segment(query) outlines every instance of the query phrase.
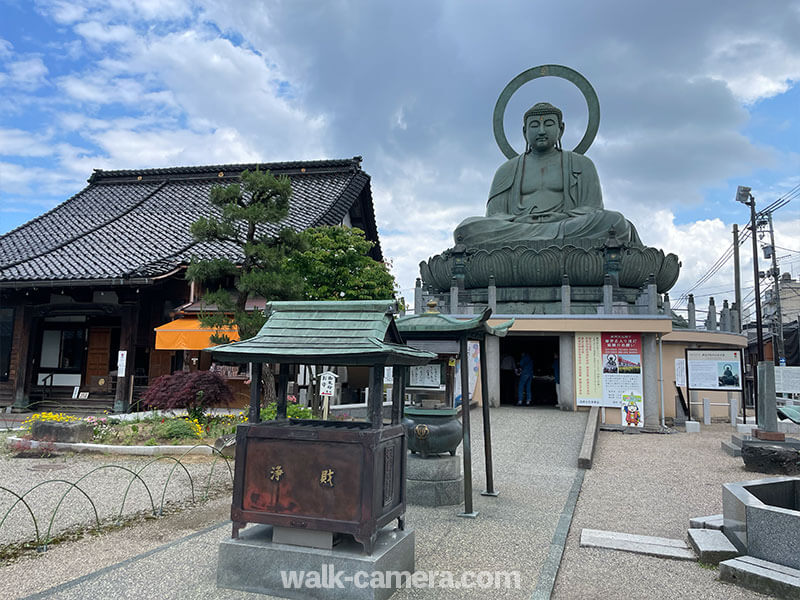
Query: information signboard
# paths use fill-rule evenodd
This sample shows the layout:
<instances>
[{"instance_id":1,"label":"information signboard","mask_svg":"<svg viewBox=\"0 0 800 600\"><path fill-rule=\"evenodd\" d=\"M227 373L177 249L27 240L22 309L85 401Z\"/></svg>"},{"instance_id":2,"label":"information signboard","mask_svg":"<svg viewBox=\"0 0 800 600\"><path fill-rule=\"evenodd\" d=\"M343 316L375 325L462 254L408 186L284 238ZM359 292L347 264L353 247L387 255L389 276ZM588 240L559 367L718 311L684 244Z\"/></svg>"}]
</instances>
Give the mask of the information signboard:
<instances>
[{"instance_id":1,"label":"information signboard","mask_svg":"<svg viewBox=\"0 0 800 600\"><path fill-rule=\"evenodd\" d=\"M595 406L619 408L623 410L623 422L638 426L644 425L641 417L643 409L642 402L643 394L641 352L641 335L626 333L594 333L590 334L575 334L575 357L576 401L579 406Z\"/></svg>"},{"instance_id":2,"label":"information signboard","mask_svg":"<svg viewBox=\"0 0 800 600\"><path fill-rule=\"evenodd\" d=\"M800 394L800 367L796 366L789 366L775 367L775 381L776 393L785 394Z\"/></svg>"},{"instance_id":3,"label":"information signboard","mask_svg":"<svg viewBox=\"0 0 800 600\"><path fill-rule=\"evenodd\" d=\"M742 391L742 351L733 350L686 349L686 358L687 382L689 389L697 390L722 391Z\"/></svg>"},{"instance_id":4,"label":"information signboard","mask_svg":"<svg viewBox=\"0 0 800 600\"><path fill-rule=\"evenodd\" d=\"M593 333L587 334L577 333L575 337L575 370L576 392L576 403L580 406L601 406L603 400L601 358L601 337L599 333Z\"/></svg>"},{"instance_id":5,"label":"information signboard","mask_svg":"<svg viewBox=\"0 0 800 600\"><path fill-rule=\"evenodd\" d=\"M417 366L413 366L409 368L409 385L413 387L439 388L441 384L441 364L432 364Z\"/></svg>"}]
</instances>

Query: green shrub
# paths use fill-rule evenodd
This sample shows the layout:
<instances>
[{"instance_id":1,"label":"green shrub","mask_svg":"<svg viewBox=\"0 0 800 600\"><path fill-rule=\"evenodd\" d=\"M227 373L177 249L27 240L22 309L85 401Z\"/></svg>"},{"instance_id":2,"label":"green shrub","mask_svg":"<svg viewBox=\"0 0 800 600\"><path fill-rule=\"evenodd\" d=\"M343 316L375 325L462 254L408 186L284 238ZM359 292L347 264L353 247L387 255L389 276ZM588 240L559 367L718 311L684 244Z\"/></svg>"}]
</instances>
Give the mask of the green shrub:
<instances>
[{"instance_id":1,"label":"green shrub","mask_svg":"<svg viewBox=\"0 0 800 600\"><path fill-rule=\"evenodd\" d=\"M170 419L156 425L155 432L158 437L174 440L184 438L200 438L200 427L194 422L184 419Z\"/></svg>"},{"instance_id":2,"label":"green shrub","mask_svg":"<svg viewBox=\"0 0 800 600\"><path fill-rule=\"evenodd\" d=\"M287 417L294 419L310 419L313 417L311 409L292 402L287 403ZM261 409L260 417L262 421L275 420L277 413L277 403L273 402Z\"/></svg>"}]
</instances>

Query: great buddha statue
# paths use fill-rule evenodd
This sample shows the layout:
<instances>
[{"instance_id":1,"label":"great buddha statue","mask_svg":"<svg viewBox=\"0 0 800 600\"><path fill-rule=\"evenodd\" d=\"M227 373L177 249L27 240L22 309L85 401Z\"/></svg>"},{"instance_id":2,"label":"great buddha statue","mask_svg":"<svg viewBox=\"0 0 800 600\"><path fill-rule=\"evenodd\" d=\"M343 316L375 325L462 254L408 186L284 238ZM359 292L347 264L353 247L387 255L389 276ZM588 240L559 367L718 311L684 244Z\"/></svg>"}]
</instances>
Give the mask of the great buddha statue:
<instances>
[{"instance_id":1,"label":"great buddha statue","mask_svg":"<svg viewBox=\"0 0 800 600\"><path fill-rule=\"evenodd\" d=\"M535 105L524 114L523 132L526 143L525 152L505 162L496 172L491 186L485 217L472 217L463 221L454 232L455 242L470 248L506 245L542 240L553 240L555 245L574 239L606 239L612 228L618 240L630 246L642 246L641 241L635 228L621 213L604 209L601 188L594 164L584 155L561 149L561 140L565 127L561 110L551 104L543 102Z\"/></svg>"}]
</instances>

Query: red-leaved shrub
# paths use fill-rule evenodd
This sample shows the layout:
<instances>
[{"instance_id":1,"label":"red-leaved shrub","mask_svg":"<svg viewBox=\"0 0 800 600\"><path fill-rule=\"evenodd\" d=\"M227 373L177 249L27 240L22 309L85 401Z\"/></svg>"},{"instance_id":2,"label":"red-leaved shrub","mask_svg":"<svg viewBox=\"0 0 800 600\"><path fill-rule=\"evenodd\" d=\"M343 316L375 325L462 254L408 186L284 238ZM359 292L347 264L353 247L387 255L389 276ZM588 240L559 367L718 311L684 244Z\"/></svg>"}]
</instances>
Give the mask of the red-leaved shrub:
<instances>
[{"instance_id":1,"label":"red-leaved shrub","mask_svg":"<svg viewBox=\"0 0 800 600\"><path fill-rule=\"evenodd\" d=\"M219 405L229 406L234 399L231 391L221 376L216 373L208 371L198 371L190 372L178 371L173 374L159 377L151 384L142 396L142 404L149 409L169 409L186 408L190 414L201 414L209 407Z\"/></svg>"}]
</instances>

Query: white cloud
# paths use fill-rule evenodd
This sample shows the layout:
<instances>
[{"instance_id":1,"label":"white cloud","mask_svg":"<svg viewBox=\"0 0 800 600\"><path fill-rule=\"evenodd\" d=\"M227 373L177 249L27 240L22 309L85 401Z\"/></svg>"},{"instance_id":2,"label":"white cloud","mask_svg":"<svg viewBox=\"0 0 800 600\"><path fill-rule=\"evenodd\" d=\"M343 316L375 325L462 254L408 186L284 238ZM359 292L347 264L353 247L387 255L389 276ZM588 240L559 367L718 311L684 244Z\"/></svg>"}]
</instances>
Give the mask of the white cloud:
<instances>
[{"instance_id":1,"label":"white cloud","mask_svg":"<svg viewBox=\"0 0 800 600\"><path fill-rule=\"evenodd\" d=\"M9 156L43 157L53 155L53 149L48 141L27 131L19 129L0 129L0 155Z\"/></svg>"},{"instance_id":2,"label":"white cloud","mask_svg":"<svg viewBox=\"0 0 800 600\"><path fill-rule=\"evenodd\" d=\"M13 45L8 41L4 39L0 38L0 59L6 59L12 55Z\"/></svg>"},{"instance_id":3,"label":"white cloud","mask_svg":"<svg viewBox=\"0 0 800 600\"><path fill-rule=\"evenodd\" d=\"M80 35L88 42L98 47L107 43L128 43L136 38L136 31L131 27L120 25L109 25L96 22L77 23L74 29Z\"/></svg>"},{"instance_id":4,"label":"white cloud","mask_svg":"<svg viewBox=\"0 0 800 600\"><path fill-rule=\"evenodd\" d=\"M43 85L46 81L46 77L48 70L41 58L37 57L33 57L9 62L6 64L8 82L20 88L27 90L33 90Z\"/></svg>"},{"instance_id":5,"label":"white cloud","mask_svg":"<svg viewBox=\"0 0 800 600\"><path fill-rule=\"evenodd\" d=\"M746 102L751 103L760 99L772 97L788 90L794 82L800 81L800 55L783 40L750 33L745 30L734 36L729 31L725 37L718 38L708 61L710 76L724 80L735 95Z\"/></svg>"},{"instance_id":6,"label":"white cloud","mask_svg":"<svg viewBox=\"0 0 800 600\"><path fill-rule=\"evenodd\" d=\"M78 190L81 186L81 179L68 172L40 167L24 167L17 164L6 162L0 162L0 192L4 197L13 194L31 195L34 191L36 195L60 198L59 202L65 199L65 190ZM58 202L50 200L41 201L30 197L23 200L4 200L3 206L21 206L25 204L51 206Z\"/></svg>"}]
</instances>

